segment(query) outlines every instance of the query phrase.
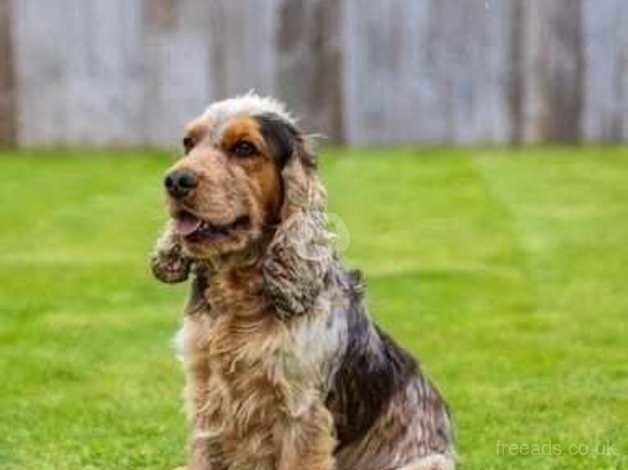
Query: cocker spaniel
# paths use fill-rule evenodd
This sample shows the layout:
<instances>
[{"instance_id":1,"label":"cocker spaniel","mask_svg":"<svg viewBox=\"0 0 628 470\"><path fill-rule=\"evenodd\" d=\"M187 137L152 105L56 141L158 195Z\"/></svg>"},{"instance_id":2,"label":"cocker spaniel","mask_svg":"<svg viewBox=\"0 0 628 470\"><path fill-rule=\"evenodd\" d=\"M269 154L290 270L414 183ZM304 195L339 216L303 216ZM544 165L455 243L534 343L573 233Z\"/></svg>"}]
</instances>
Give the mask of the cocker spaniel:
<instances>
[{"instance_id":1,"label":"cocker spaniel","mask_svg":"<svg viewBox=\"0 0 628 470\"><path fill-rule=\"evenodd\" d=\"M151 266L156 277L165 282L181 282L191 277L190 293L179 338L186 375L186 398L191 432L187 470L449 470L455 467L449 411L438 391L422 373L416 361L375 324L366 310L360 272L347 270L336 255L326 225L326 195L316 171L316 158L292 116L275 100L250 94L211 104L203 114L188 125L183 142L185 154L166 174L165 183L170 221L155 248Z\"/></svg>"}]
</instances>

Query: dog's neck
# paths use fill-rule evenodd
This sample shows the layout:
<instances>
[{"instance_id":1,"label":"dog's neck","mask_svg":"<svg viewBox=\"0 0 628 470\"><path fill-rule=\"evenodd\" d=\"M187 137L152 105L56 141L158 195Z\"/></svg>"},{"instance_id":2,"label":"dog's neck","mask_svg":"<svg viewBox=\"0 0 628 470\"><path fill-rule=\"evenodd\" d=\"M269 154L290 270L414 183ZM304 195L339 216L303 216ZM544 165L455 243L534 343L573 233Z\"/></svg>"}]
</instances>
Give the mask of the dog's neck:
<instances>
[{"instance_id":1,"label":"dog's neck","mask_svg":"<svg viewBox=\"0 0 628 470\"><path fill-rule=\"evenodd\" d=\"M209 278L204 294L204 300L210 308L212 315L219 316L225 315L235 318L248 318L266 316L272 306L265 295L264 283L260 261L249 265L232 265L224 267Z\"/></svg>"},{"instance_id":2,"label":"dog's neck","mask_svg":"<svg viewBox=\"0 0 628 470\"><path fill-rule=\"evenodd\" d=\"M205 268L212 273L217 273L237 269L245 268L257 265L266 254L267 249L277 228L273 226L265 229L260 237L243 250L224 254L217 254L204 259L196 260L196 263Z\"/></svg>"},{"instance_id":3,"label":"dog's neck","mask_svg":"<svg viewBox=\"0 0 628 470\"><path fill-rule=\"evenodd\" d=\"M267 249L273 234L269 231L244 251L220 256L197 261L197 276L203 276L203 291L204 302L210 306L213 313L218 315L225 314L240 316L250 316L258 314L270 307L264 296L262 266Z\"/></svg>"}]
</instances>

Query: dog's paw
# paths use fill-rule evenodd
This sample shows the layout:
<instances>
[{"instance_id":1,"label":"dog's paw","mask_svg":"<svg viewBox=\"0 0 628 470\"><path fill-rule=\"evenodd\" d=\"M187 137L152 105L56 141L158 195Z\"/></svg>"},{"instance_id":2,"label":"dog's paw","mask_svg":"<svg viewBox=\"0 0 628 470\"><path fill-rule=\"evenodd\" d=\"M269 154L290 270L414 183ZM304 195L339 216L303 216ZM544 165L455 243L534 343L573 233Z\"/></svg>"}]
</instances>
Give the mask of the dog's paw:
<instances>
[{"instance_id":1,"label":"dog's paw","mask_svg":"<svg viewBox=\"0 0 628 470\"><path fill-rule=\"evenodd\" d=\"M151 258L150 263L152 271L155 277L165 283L176 283L186 281L189 275L191 267L191 260L183 256L180 251L180 247L174 246L167 250L157 250Z\"/></svg>"},{"instance_id":2,"label":"dog's paw","mask_svg":"<svg viewBox=\"0 0 628 470\"><path fill-rule=\"evenodd\" d=\"M155 277L165 283L176 283L186 281L189 275L192 263L190 259L184 256L182 252L181 241L172 226L172 222L169 222L156 242L150 261L150 266Z\"/></svg>"}]
</instances>

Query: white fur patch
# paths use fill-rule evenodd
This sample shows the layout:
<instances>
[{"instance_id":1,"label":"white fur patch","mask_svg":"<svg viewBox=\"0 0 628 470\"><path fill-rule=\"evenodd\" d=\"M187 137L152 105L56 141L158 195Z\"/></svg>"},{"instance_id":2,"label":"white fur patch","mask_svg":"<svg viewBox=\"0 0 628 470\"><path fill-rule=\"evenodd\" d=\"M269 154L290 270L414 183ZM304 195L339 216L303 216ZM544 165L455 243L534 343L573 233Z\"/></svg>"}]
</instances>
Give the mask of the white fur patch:
<instances>
[{"instance_id":1,"label":"white fur patch","mask_svg":"<svg viewBox=\"0 0 628 470\"><path fill-rule=\"evenodd\" d=\"M252 91L246 94L210 104L203 114L203 118L215 125L219 125L228 119L237 115L245 114L253 116L269 113L273 113L293 125L296 125L296 120L286 109L285 105L279 101L271 97L263 97L258 95Z\"/></svg>"},{"instance_id":2,"label":"white fur patch","mask_svg":"<svg viewBox=\"0 0 628 470\"><path fill-rule=\"evenodd\" d=\"M437 455L432 455L422 458L414 463L403 467L398 470L455 470L455 464L452 458L448 456L440 454L435 454Z\"/></svg>"},{"instance_id":3,"label":"white fur patch","mask_svg":"<svg viewBox=\"0 0 628 470\"><path fill-rule=\"evenodd\" d=\"M184 326L177 331L177 332L173 338L171 343L175 354L178 360L183 361L184 355L184 347L185 337Z\"/></svg>"}]
</instances>

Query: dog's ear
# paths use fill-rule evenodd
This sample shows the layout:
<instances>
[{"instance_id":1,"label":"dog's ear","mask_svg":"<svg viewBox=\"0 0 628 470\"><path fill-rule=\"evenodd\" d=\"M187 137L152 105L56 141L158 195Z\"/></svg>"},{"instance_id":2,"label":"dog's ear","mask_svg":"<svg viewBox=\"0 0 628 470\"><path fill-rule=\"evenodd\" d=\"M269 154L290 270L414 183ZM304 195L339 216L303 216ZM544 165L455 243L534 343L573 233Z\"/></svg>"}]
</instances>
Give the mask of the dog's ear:
<instances>
[{"instance_id":1,"label":"dog's ear","mask_svg":"<svg viewBox=\"0 0 628 470\"><path fill-rule=\"evenodd\" d=\"M290 124L274 119L271 127L268 122L263 130L265 137L273 147L280 170L283 194L282 204L279 215L280 223L267 250L263 264L265 292L274 305L278 314L283 317L306 314L314 309L317 298L324 286L327 274L333 259L333 251L325 217L326 199L325 191L318 177L314 153L308 147L304 137Z\"/></svg>"},{"instance_id":2,"label":"dog's ear","mask_svg":"<svg viewBox=\"0 0 628 470\"><path fill-rule=\"evenodd\" d=\"M281 172L283 187L283 201L280 213L281 222L287 221L291 216L311 212L323 212L326 208L326 193L318 177L316 163L316 158L313 152L307 148L307 144L302 136L298 136L294 142L291 155Z\"/></svg>"}]
</instances>

